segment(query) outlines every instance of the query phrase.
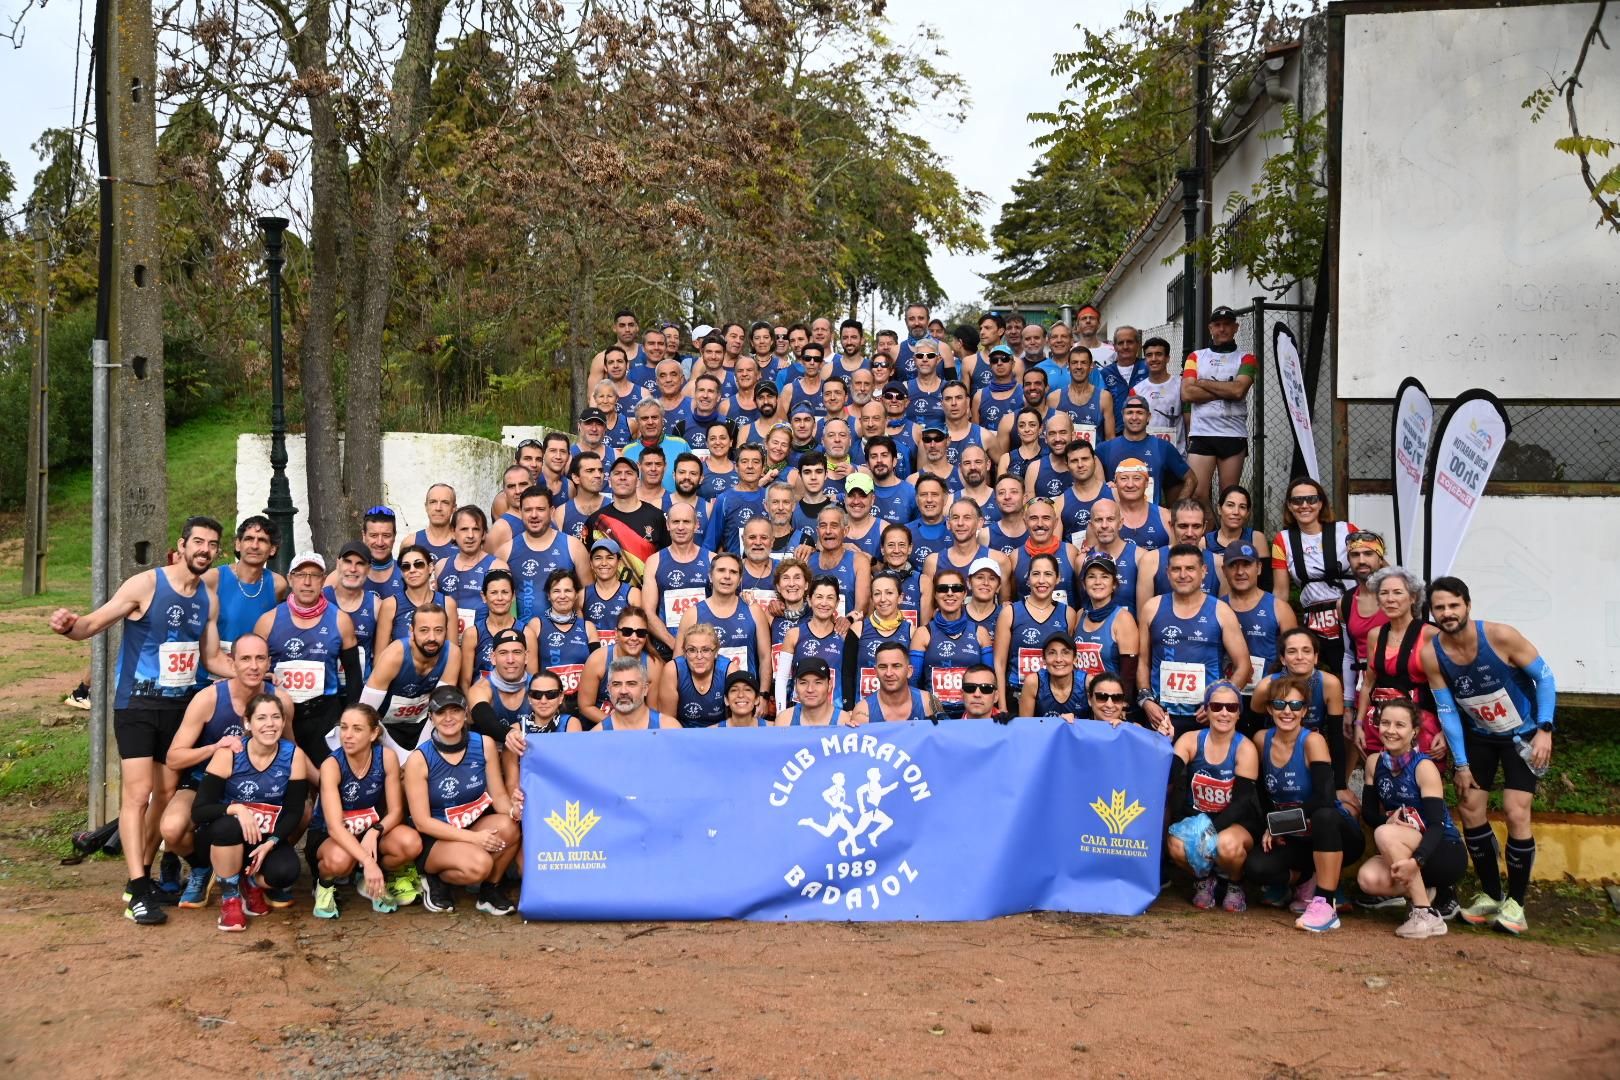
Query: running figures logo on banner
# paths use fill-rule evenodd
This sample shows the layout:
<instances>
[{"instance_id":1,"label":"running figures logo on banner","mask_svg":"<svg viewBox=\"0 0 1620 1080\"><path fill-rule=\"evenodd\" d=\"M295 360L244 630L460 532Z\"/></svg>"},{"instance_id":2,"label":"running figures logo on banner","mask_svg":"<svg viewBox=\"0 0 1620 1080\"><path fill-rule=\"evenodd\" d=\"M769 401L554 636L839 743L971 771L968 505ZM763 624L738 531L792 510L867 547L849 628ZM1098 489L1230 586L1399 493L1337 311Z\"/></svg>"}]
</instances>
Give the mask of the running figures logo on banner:
<instances>
[{"instance_id":1,"label":"running figures logo on banner","mask_svg":"<svg viewBox=\"0 0 1620 1080\"><path fill-rule=\"evenodd\" d=\"M782 877L802 897L851 910L880 908L885 900L899 897L905 886L917 880L918 872L906 858L896 858L882 848L883 837L896 823L889 810L900 813L932 796L921 767L907 752L874 736L852 732L822 736L818 747L801 747L784 763L767 799L772 807L800 813L796 824L833 843L837 858L809 867L796 863ZM831 771L817 768L825 762Z\"/></svg>"},{"instance_id":2,"label":"running figures logo on banner","mask_svg":"<svg viewBox=\"0 0 1620 1080\"><path fill-rule=\"evenodd\" d=\"M602 819L592 808L582 816L579 801L565 801L563 815L552 809L544 821L564 843L566 850L542 850L537 853L535 869L540 870L601 870L607 867L606 852L599 849L585 849L581 847L586 837Z\"/></svg>"},{"instance_id":3,"label":"running figures logo on banner","mask_svg":"<svg viewBox=\"0 0 1620 1080\"><path fill-rule=\"evenodd\" d=\"M1081 850L1092 854L1146 858L1150 847L1146 840L1125 835L1133 823L1146 811L1140 800L1132 799L1127 805L1128 791L1113 789L1107 803L1099 796L1089 806L1107 828L1110 835L1086 834L1081 835Z\"/></svg>"}]
</instances>

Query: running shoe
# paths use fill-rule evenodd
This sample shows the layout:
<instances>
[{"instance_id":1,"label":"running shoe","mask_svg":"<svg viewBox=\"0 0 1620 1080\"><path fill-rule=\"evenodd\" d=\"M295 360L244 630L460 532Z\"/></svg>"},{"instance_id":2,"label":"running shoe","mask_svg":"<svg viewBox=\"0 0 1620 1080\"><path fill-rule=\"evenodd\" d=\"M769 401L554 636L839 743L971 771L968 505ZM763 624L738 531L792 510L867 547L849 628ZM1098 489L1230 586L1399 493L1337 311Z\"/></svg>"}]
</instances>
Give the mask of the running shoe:
<instances>
[{"instance_id":1,"label":"running shoe","mask_svg":"<svg viewBox=\"0 0 1620 1080\"><path fill-rule=\"evenodd\" d=\"M1389 909L1406 906L1406 900L1404 896L1391 896L1381 897L1371 896L1364 893L1359 893L1353 899L1354 906L1363 910L1374 910Z\"/></svg>"},{"instance_id":2,"label":"running shoe","mask_svg":"<svg viewBox=\"0 0 1620 1080\"><path fill-rule=\"evenodd\" d=\"M498 884L485 882L480 887L476 909L487 914L498 916L511 915L516 907L503 892Z\"/></svg>"},{"instance_id":3,"label":"running shoe","mask_svg":"<svg viewBox=\"0 0 1620 1080\"><path fill-rule=\"evenodd\" d=\"M1461 909L1460 904L1454 894L1448 891L1445 895L1437 899L1432 905L1441 919L1448 922L1455 921L1459 916Z\"/></svg>"},{"instance_id":4,"label":"running shoe","mask_svg":"<svg viewBox=\"0 0 1620 1080\"><path fill-rule=\"evenodd\" d=\"M1245 891L1241 884L1227 881L1222 905L1224 910L1231 913L1243 913L1247 911L1247 903Z\"/></svg>"},{"instance_id":5,"label":"running shoe","mask_svg":"<svg viewBox=\"0 0 1620 1080\"><path fill-rule=\"evenodd\" d=\"M247 914L254 917L268 915L270 908L265 894L265 890L244 873L240 881L240 892Z\"/></svg>"},{"instance_id":6,"label":"running shoe","mask_svg":"<svg viewBox=\"0 0 1620 1080\"><path fill-rule=\"evenodd\" d=\"M1471 904L1460 909L1460 917L1470 925L1477 926L1491 925L1503 903L1482 892L1475 895Z\"/></svg>"},{"instance_id":7,"label":"running shoe","mask_svg":"<svg viewBox=\"0 0 1620 1080\"><path fill-rule=\"evenodd\" d=\"M214 883L214 878L210 869L207 865L192 867L178 902L179 907L187 909L201 909L207 907Z\"/></svg>"},{"instance_id":8,"label":"running shoe","mask_svg":"<svg viewBox=\"0 0 1620 1080\"><path fill-rule=\"evenodd\" d=\"M295 897L292 889L288 887L269 887L264 890L268 904L271 908L282 909L292 906L295 901Z\"/></svg>"},{"instance_id":9,"label":"running shoe","mask_svg":"<svg viewBox=\"0 0 1620 1080\"><path fill-rule=\"evenodd\" d=\"M1445 935L1448 930L1446 923L1432 907L1415 907L1406 921L1395 930L1396 935L1406 939L1420 939Z\"/></svg>"},{"instance_id":10,"label":"running shoe","mask_svg":"<svg viewBox=\"0 0 1620 1080\"><path fill-rule=\"evenodd\" d=\"M223 897L217 927L221 931L232 932L239 932L245 930L247 921L242 899L240 895Z\"/></svg>"},{"instance_id":11,"label":"running shoe","mask_svg":"<svg viewBox=\"0 0 1620 1080\"><path fill-rule=\"evenodd\" d=\"M339 910L336 899L336 885L325 885L317 881L314 887L314 904L313 913L315 917L323 919L334 919L339 917Z\"/></svg>"},{"instance_id":12,"label":"running shoe","mask_svg":"<svg viewBox=\"0 0 1620 1080\"><path fill-rule=\"evenodd\" d=\"M373 911L382 914L392 913L398 909L399 904L390 890L386 878L382 890L374 895L368 888L365 883L364 875L362 874L356 887L359 895L370 901Z\"/></svg>"},{"instance_id":13,"label":"running shoe","mask_svg":"<svg viewBox=\"0 0 1620 1080\"><path fill-rule=\"evenodd\" d=\"M1289 905L1289 909L1296 914L1301 914L1308 910L1316 894L1316 885L1314 875L1301 881L1295 888L1292 900Z\"/></svg>"},{"instance_id":14,"label":"running shoe","mask_svg":"<svg viewBox=\"0 0 1620 1080\"><path fill-rule=\"evenodd\" d=\"M178 856L171 852L165 850L159 861L159 871L158 888L165 892L177 895L181 892L183 886L180 876L181 862Z\"/></svg>"},{"instance_id":15,"label":"running shoe","mask_svg":"<svg viewBox=\"0 0 1620 1080\"><path fill-rule=\"evenodd\" d=\"M1521 904L1509 896L1501 905L1493 924L1498 929L1517 936L1527 931L1528 927L1526 915Z\"/></svg>"},{"instance_id":16,"label":"running shoe","mask_svg":"<svg viewBox=\"0 0 1620 1080\"><path fill-rule=\"evenodd\" d=\"M423 906L431 912L453 912L455 908L453 892L437 875L425 874L422 879L424 887L421 896Z\"/></svg>"},{"instance_id":17,"label":"running shoe","mask_svg":"<svg viewBox=\"0 0 1620 1080\"><path fill-rule=\"evenodd\" d=\"M1280 909L1288 905L1290 897L1290 891L1286 885L1270 884L1262 887L1261 901L1264 905Z\"/></svg>"},{"instance_id":18,"label":"running shoe","mask_svg":"<svg viewBox=\"0 0 1620 1080\"><path fill-rule=\"evenodd\" d=\"M1200 910L1212 910L1216 905L1216 878L1213 875L1199 879L1196 883L1191 904Z\"/></svg>"},{"instance_id":19,"label":"running shoe","mask_svg":"<svg viewBox=\"0 0 1620 1080\"><path fill-rule=\"evenodd\" d=\"M1315 933L1327 932L1340 928L1340 923L1335 906L1322 895L1314 895L1305 910L1295 922L1297 928Z\"/></svg>"},{"instance_id":20,"label":"running shoe","mask_svg":"<svg viewBox=\"0 0 1620 1080\"><path fill-rule=\"evenodd\" d=\"M87 711L92 708L89 688L81 685L73 690L63 700L62 704L71 707Z\"/></svg>"},{"instance_id":21,"label":"running shoe","mask_svg":"<svg viewBox=\"0 0 1620 1080\"><path fill-rule=\"evenodd\" d=\"M399 906L408 906L419 898L423 889L421 876L415 864L407 864L393 875L387 882L389 891Z\"/></svg>"},{"instance_id":22,"label":"running shoe","mask_svg":"<svg viewBox=\"0 0 1620 1080\"><path fill-rule=\"evenodd\" d=\"M167 921L167 916L150 892L137 895L126 895L125 917L140 925L161 925Z\"/></svg>"},{"instance_id":23,"label":"running shoe","mask_svg":"<svg viewBox=\"0 0 1620 1080\"><path fill-rule=\"evenodd\" d=\"M179 889L171 891L159 886L155 881L150 891L150 897L153 903L166 907L177 905L181 894Z\"/></svg>"}]
</instances>

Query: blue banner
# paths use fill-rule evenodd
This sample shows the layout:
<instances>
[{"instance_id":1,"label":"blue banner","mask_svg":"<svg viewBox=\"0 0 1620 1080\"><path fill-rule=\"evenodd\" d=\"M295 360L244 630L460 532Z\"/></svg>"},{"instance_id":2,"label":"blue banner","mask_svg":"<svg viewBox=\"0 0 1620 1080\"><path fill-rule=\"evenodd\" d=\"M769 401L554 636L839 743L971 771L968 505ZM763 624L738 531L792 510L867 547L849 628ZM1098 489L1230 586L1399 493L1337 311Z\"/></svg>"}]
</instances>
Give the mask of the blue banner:
<instances>
[{"instance_id":1,"label":"blue banner","mask_svg":"<svg viewBox=\"0 0 1620 1080\"><path fill-rule=\"evenodd\" d=\"M523 762L523 880L519 911L530 920L790 919L795 920L976 920L1033 910L1136 915L1157 897L1170 743L1133 725L1021 718L1006 727L988 722L888 723L852 728L787 728L650 731L531 738Z\"/></svg>"}]
</instances>

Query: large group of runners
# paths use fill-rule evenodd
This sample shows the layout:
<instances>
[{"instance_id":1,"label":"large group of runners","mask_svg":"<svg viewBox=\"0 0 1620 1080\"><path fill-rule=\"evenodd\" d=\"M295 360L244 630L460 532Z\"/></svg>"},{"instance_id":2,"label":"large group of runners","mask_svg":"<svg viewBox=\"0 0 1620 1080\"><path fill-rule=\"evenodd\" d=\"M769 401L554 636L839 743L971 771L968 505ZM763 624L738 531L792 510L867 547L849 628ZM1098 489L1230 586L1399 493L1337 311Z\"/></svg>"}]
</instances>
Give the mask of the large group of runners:
<instances>
[{"instance_id":1,"label":"large group of runners","mask_svg":"<svg viewBox=\"0 0 1620 1080\"><path fill-rule=\"evenodd\" d=\"M339 888L351 886L379 912L415 901L442 912L470 891L480 912L508 915L523 803L516 763L530 740L551 733L1046 718L1144 726L1172 742L1166 861L1191 872L1193 905L1242 912L1250 894L1297 912L1301 930L1332 931L1352 896L1340 878L1358 860L1356 904L1409 907L1401 937L1439 936L1454 917L1520 934L1534 851L1530 805L1553 746L1555 680L1534 647L1509 626L1474 619L1467 584L1388 566L1383 538L1335 518L1321 485L1306 476L1290 483L1269 541L1241 482L1255 359L1237 348L1234 313L1216 308L1206 346L1172 369L1169 343L1121 325L1104 342L1095 308L1051 328L993 314L950 331L914 304L900 334L846 322L641 328L631 311L615 317L615 341L593 359L576 431L521 441L494 495L427 486L424 528L401 537L393 508L374 505L335 555L297 553L284 579L268 567L284 539L262 515L236 524L190 518L168 565L130 578L98 611L53 613L52 629L78 641L122 623L113 723L123 771L120 834L128 872L124 914L141 925L165 922L165 907L204 908L219 885L221 930L293 902L302 840L318 917L337 917ZM1507 824L1505 881L1485 807L1500 773ZM1480 894L1464 908L1453 893L1471 858ZM1455 816L1444 800L1443 769L1454 777Z\"/></svg>"}]
</instances>

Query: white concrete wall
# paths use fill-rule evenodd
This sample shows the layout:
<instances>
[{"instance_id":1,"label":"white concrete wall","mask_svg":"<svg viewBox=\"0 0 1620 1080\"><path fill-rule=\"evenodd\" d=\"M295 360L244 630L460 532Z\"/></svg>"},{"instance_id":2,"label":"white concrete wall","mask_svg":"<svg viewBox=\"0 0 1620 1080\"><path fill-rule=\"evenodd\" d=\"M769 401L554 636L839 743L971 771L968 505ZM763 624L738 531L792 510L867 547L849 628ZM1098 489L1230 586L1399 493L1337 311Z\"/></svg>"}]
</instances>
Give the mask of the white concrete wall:
<instances>
[{"instance_id":1,"label":"white concrete wall","mask_svg":"<svg viewBox=\"0 0 1620 1080\"><path fill-rule=\"evenodd\" d=\"M512 460L511 450L499 443L478 437L405 432L385 433L382 446L384 501L397 512L401 539L425 525L424 499L427 487L440 481L454 486L459 502L477 504L487 510L492 499L499 491L502 471ZM268 499L270 479L270 437L245 433L238 438L236 476L238 519L262 512ZM307 550L311 542L307 511L308 503L304 436L287 436L289 482L294 503L301 511L295 521L295 551ZM321 552L330 560L335 554L335 550Z\"/></svg>"},{"instance_id":2,"label":"white concrete wall","mask_svg":"<svg viewBox=\"0 0 1620 1080\"><path fill-rule=\"evenodd\" d=\"M1615 531L1615 500L1596 498L1488 497L1482 501L1451 572L1469 584L1475 617L1515 625L1539 648L1556 674L1561 691L1620 695L1620 534ZM1390 561L1394 561L1392 499L1387 496L1349 496L1349 520L1390 537ZM1421 529L1416 552L1403 553L1406 564L1422 576Z\"/></svg>"},{"instance_id":3,"label":"white concrete wall","mask_svg":"<svg viewBox=\"0 0 1620 1080\"><path fill-rule=\"evenodd\" d=\"M1183 234L1181 219L1178 212L1155 245L1139 256L1125 271L1101 306L1108 330L1126 325L1146 330L1167 324L1167 287L1181 271L1181 260L1166 266L1163 261L1180 247ZM1180 348L1180 336L1172 338L1172 370L1180 370L1176 361Z\"/></svg>"}]
</instances>

